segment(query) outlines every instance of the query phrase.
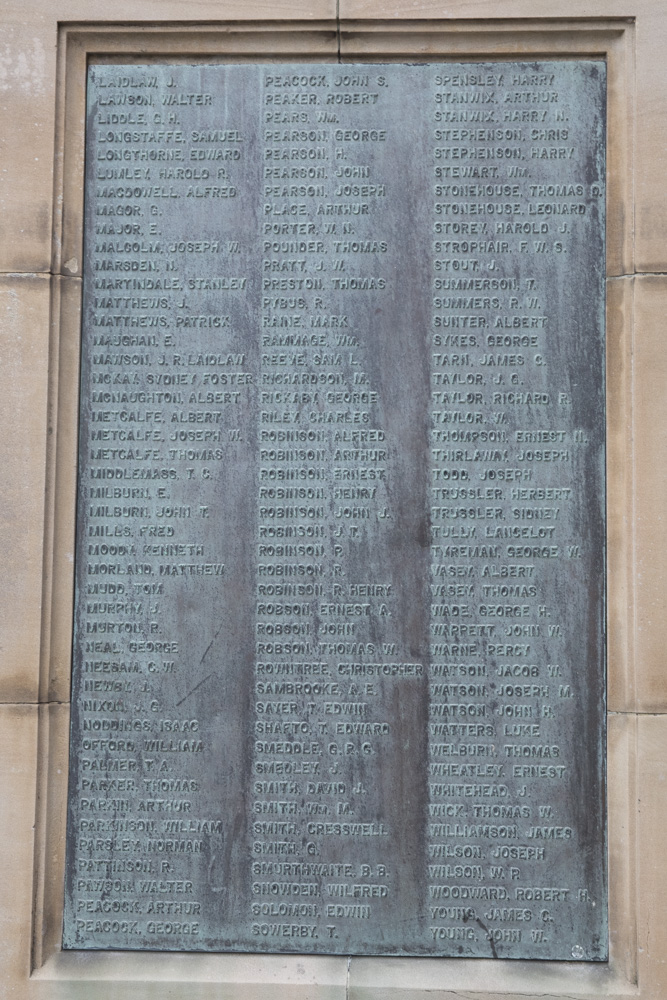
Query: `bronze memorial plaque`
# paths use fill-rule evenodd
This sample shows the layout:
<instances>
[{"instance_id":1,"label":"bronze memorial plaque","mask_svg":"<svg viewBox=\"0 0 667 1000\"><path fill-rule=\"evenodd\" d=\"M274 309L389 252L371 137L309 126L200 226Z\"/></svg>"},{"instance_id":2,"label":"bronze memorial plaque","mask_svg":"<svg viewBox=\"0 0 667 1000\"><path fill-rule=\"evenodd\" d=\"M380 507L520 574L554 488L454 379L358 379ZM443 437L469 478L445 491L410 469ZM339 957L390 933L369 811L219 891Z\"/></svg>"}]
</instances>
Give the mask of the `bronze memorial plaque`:
<instances>
[{"instance_id":1,"label":"bronze memorial plaque","mask_svg":"<svg viewBox=\"0 0 667 1000\"><path fill-rule=\"evenodd\" d=\"M605 64L591 59L531 63L92 65L88 80L79 466L70 780L64 943L65 948L515 958L599 961L607 959L604 745L605 417L604 348Z\"/></svg>"}]
</instances>

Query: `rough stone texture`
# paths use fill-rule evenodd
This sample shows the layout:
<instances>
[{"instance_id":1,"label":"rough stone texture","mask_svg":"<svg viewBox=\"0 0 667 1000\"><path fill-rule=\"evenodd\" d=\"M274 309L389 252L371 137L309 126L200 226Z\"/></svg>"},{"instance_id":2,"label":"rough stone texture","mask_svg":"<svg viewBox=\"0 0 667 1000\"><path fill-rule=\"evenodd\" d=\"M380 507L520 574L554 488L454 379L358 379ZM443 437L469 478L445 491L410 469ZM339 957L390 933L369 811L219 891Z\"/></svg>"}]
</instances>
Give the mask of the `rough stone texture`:
<instances>
[{"instance_id":1,"label":"rough stone texture","mask_svg":"<svg viewBox=\"0 0 667 1000\"><path fill-rule=\"evenodd\" d=\"M634 593L633 534L628 530L634 499L633 480L629 470L632 462L632 351L634 292L635 278L628 277L607 281L607 308L606 331L607 357L607 400L615 403L607 406L607 526L608 540L607 551L608 605L607 609L608 709L613 712L633 711L636 704L636 680L634 650L634 633L630 611Z\"/></svg>"},{"instance_id":2,"label":"rough stone texture","mask_svg":"<svg viewBox=\"0 0 667 1000\"><path fill-rule=\"evenodd\" d=\"M51 280L51 329L48 404L49 445L46 458L44 532L44 574L42 640L39 702L69 702L71 675L72 606L71 570L74 553L74 525L71 512L76 507L76 494L79 364L81 327L81 282L79 278L54 275Z\"/></svg>"},{"instance_id":3,"label":"rough stone texture","mask_svg":"<svg viewBox=\"0 0 667 1000\"><path fill-rule=\"evenodd\" d=\"M44 516L44 490L47 366L49 326L50 284L48 277L16 274L0 276L0 321L3 339L3 361L1 375L0 414L5 432L3 436L4 473L0 483L0 539L6 571L12 582L5 590L0 609L0 698L6 702L36 701L39 681L39 641L42 581L42 547Z\"/></svg>"},{"instance_id":4,"label":"rough stone texture","mask_svg":"<svg viewBox=\"0 0 667 1000\"><path fill-rule=\"evenodd\" d=\"M0 789L3 805L0 815L0 834L2 846L0 853L0 874L4 885L5 901L0 912L0 966L2 970L0 997L14 995L18 984L26 984L30 971L30 948L29 944L33 897L32 862L34 847L34 828L36 785L37 718L38 710L36 705L1 705L0 710ZM25 985L19 987L24 995Z\"/></svg>"},{"instance_id":5,"label":"rough stone texture","mask_svg":"<svg viewBox=\"0 0 667 1000\"><path fill-rule=\"evenodd\" d=\"M637 536L635 557L637 600L640 609L635 636L635 658L638 665L637 690L637 705L639 710L649 712L664 711L667 704L667 680L665 668L667 625L665 618L665 592L667 577L663 560L655 558L655 553L663 550L667 540L667 523L662 500L667 482L665 470L654 458L664 450L667 440L665 388L667 373L663 327L667 294L667 281L665 277L641 276L635 279L635 375L642 389L636 396L636 426L643 428L636 442L637 482L642 485L637 494L635 512Z\"/></svg>"},{"instance_id":6,"label":"rough stone texture","mask_svg":"<svg viewBox=\"0 0 667 1000\"><path fill-rule=\"evenodd\" d=\"M639 813L637 855L639 895L640 901L637 928L638 975L640 984L647 983L647 996L658 998L664 995L667 985L667 964L662 957L665 953L665 925L655 914L662 912L662 901L666 892L664 856L665 840L663 833L667 809L664 789L667 779L665 762L667 758L667 719L664 715L654 716L639 716L637 724L638 785L637 794Z\"/></svg>"}]
</instances>

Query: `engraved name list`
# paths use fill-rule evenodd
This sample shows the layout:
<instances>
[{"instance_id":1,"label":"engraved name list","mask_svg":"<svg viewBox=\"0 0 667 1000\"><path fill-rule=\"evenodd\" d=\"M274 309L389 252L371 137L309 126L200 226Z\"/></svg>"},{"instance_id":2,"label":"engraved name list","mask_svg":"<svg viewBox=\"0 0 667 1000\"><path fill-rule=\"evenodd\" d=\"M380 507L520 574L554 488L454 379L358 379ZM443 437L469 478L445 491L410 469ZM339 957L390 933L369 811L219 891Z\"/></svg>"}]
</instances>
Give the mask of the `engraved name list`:
<instances>
[{"instance_id":1,"label":"engraved name list","mask_svg":"<svg viewBox=\"0 0 667 1000\"><path fill-rule=\"evenodd\" d=\"M605 72L601 61L460 64L94 65L89 68L72 720L64 945L71 949L135 949L603 960L607 959L604 779L604 198Z\"/></svg>"}]
</instances>

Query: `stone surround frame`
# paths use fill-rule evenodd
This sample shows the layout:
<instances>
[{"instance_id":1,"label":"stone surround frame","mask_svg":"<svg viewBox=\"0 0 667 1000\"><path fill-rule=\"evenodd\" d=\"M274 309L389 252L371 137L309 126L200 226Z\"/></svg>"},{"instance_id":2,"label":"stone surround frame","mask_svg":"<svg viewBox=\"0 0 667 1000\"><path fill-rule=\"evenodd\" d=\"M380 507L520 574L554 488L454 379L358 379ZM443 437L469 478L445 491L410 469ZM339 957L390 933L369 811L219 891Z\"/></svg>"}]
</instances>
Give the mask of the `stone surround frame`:
<instances>
[{"instance_id":1,"label":"stone surround frame","mask_svg":"<svg viewBox=\"0 0 667 1000\"><path fill-rule=\"evenodd\" d=\"M635 20L631 18L536 19L252 21L144 24L64 23L59 26L55 118L55 164L50 281L46 472L38 707L35 840L32 870L14 874L33 890L31 929L20 942L30 969L16 996L51 1000L98 998L272 1000L285 997L311 1000L412 1000L473 995L480 998L530 996L605 998L658 997L639 982L639 905L637 861L637 684L635 674L635 550L632 524L635 496L633 353L634 255ZM403 62L548 60L602 57L608 65L607 272L608 808L610 957L609 963L543 962L477 959L422 959L272 955L79 952L61 951L72 624L83 215L83 182L86 68L89 62Z\"/></svg>"}]
</instances>

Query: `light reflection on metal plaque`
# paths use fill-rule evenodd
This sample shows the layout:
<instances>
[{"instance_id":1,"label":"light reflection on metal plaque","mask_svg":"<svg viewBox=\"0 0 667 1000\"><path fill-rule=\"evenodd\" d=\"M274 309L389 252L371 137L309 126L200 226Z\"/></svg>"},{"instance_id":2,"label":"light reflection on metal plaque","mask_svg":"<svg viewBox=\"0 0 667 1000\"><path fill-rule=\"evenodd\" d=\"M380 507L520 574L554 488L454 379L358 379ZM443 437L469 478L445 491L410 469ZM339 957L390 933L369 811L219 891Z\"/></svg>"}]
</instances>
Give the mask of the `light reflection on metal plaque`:
<instances>
[{"instance_id":1,"label":"light reflection on metal plaque","mask_svg":"<svg viewBox=\"0 0 667 1000\"><path fill-rule=\"evenodd\" d=\"M593 61L416 65L95 65L89 70L78 517L65 947L603 960L607 957L604 792L604 63Z\"/></svg>"}]
</instances>

